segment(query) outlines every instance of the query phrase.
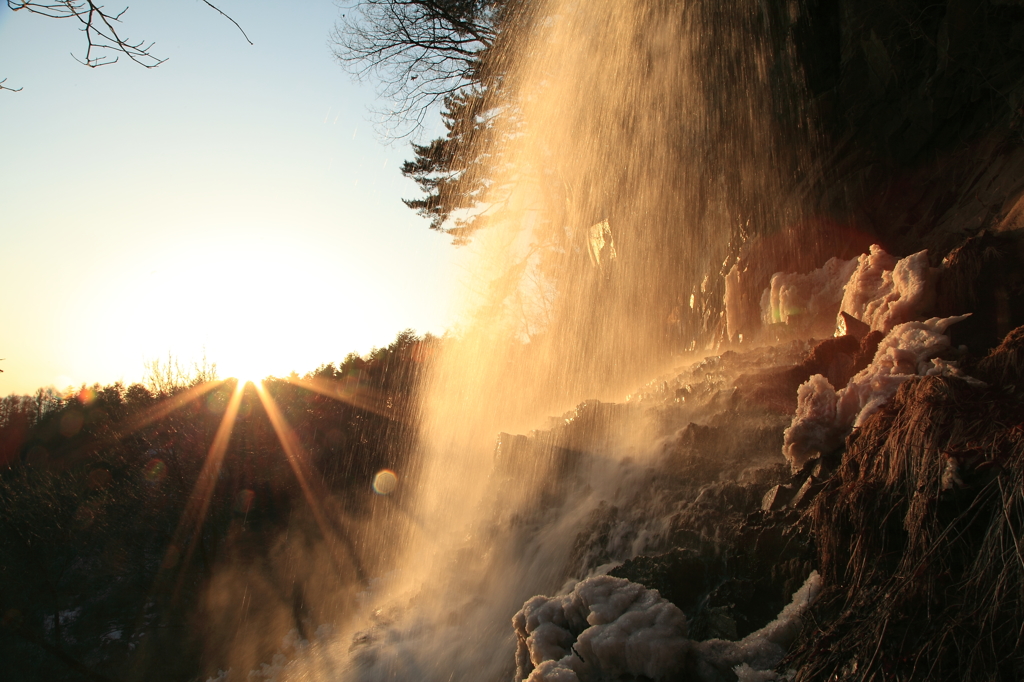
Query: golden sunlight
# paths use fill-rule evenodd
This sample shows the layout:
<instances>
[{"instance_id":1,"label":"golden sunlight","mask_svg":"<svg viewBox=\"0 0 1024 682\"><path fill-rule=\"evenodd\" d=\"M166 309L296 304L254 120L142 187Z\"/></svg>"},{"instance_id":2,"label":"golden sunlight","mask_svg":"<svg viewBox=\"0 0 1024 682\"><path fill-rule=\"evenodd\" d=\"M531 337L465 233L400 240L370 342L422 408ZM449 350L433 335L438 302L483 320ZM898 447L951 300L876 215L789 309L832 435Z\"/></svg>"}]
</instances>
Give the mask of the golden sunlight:
<instances>
[{"instance_id":1,"label":"golden sunlight","mask_svg":"<svg viewBox=\"0 0 1024 682\"><path fill-rule=\"evenodd\" d=\"M230 378L236 380L239 386L243 387L250 383L257 386L261 384L263 380L270 376L272 373L256 369L259 365L255 363L250 364L246 362L238 363L233 364L237 367Z\"/></svg>"},{"instance_id":2,"label":"golden sunlight","mask_svg":"<svg viewBox=\"0 0 1024 682\"><path fill-rule=\"evenodd\" d=\"M201 249L171 249L151 266L148 285L135 292L136 301L128 308L147 312L139 324L150 331L149 337L160 342L146 353L157 358L170 350L178 357L189 359L204 355L217 364L218 375L255 383L271 375L285 376L294 370L307 370L323 360L296 327L277 320L283 313L300 315L305 319L315 319L308 292L329 290L325 273L311 266L311 257L297 244L250 242L222 237L203 244Z\"/></svg>"}]
</instances>

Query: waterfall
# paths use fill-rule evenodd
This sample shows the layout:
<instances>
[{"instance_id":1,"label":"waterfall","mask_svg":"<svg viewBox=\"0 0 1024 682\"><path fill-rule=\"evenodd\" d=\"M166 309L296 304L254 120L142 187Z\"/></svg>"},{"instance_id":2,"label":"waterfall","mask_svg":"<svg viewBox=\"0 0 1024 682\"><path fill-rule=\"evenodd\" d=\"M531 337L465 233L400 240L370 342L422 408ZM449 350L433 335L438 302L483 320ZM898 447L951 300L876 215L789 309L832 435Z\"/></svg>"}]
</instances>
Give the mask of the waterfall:
<instances>
[{"instance_id":1,"label":"waterfall","mask_svg":"<svg viewBox=\"0 0 1024 682\"><path fill-rule=\"evenodd\" d=\"M819 266L833 245L802 229L802 250L791 250L797 230L810 220L801 208L800 185L810 173L814 137L803 121L798 77L778 25L791 21L756 1L554 0L534 4L496 57L504 73L480 114L489 131L472 155L488 158L486 191L478 209L487 225L469 235L464 323L436 360L423 398L418 467L400 482L409 492L395 506L378 541L397 549L397 569L375 581L356 639L334 646L340 670L323 676L357 680L502 680L515 673L512 615L534 594L553 594L611 563L666 544L672 486L686 485L666 471L663 440L689 421L709 424L722 409L720 402L684 409L672 398L681 381L659 383L655 400L675 421L659 424L637 403L614 404L652 377L727 341L724 276L744 258L763 278L801 262ZM692 378L718 396L737 372L699 364ZM613 507L617 510L598 552L583 542ZM748 433L784 424L751 418ZM757 463L780 457L776 446L751 456Z\"/></svg>"}]
</instances>

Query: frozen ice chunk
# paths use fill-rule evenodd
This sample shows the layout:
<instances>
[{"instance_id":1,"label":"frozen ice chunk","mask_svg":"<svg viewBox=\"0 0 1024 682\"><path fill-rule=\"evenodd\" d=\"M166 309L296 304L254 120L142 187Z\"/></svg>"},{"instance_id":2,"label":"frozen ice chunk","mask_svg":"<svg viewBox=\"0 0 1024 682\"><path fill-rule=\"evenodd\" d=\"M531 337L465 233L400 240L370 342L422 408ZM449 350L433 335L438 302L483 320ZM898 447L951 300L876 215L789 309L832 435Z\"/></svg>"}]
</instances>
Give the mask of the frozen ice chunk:
<instances>
[{"instance_id":1,"label":"frozen ice chunk","mask_svg":"<svg viewBox=\"0 0 1024 682\"><path fill-rule=\"evenodd\" d=\"M847 387L840 392L836 419L846 432L851 427L858 427L882 405L891 398L902 383L914 376L925 375L936 366L930 360L950 348L950 342L944 331L951 325L965 319L967 315L944 318L934 318L921 322L908 322L897 326L881 341L871 364L852 378Z\"/></svg>"},{"instance_id":2,"label":"frozen ice chunk","mask_svg":"<svg viewBox=\"0 0 1024 682\"><path fill-rule=\"evenodd\" d=\"M746 308L742 281L745 271L741 271L737 262L725 276L725 292L724 297L727 333L730 341L736 341L744 331L746 324Z\"/></svg>"},{"instance_id":3,"label":"frozen ice chunk","mask_svg":"<svg viewBox=\"0 0 1024 682\"><path fill-rule=\"evenodd\" d=\"M554 597L537 596L529 600L513 619L518 641L517 662L519 670L518 678L536 682L613 679L623 675L642 675L656 680L678 673L690 645L685 615L673 604L661 598L658 592L620 578L597 576L580 582L569 595Z\"/></svg>"},{"instance_id":4,"label":"frozen ice chunk","mask_svg":"<svg viewBox=\"0 0 1024 682\"><path fill-rule=\"evenodd\" d=\"M955 361L947 361L940 358L934 358L930 360L931 366L922 373L926 376L945 376L959 378L976 387L987 387L986 383L965 373L958 365Z\"/></svg>"}]
</instances>

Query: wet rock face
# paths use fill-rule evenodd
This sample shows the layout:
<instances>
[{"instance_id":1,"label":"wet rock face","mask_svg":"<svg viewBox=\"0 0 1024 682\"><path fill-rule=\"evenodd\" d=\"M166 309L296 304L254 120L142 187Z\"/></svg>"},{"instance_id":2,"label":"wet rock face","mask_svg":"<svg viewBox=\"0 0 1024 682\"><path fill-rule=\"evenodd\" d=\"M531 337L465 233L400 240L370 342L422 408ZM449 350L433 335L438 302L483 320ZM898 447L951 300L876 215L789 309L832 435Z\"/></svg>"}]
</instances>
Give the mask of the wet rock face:
<instances>
[{"instance_id":1,"label":"wet rock face","mask_svg":"<svg viewBox=\"0 0 1024 682\"><path fill-rule=\"evenodd\" d=\"M1020 93L1024 57L1017 47L1024 30L1024 8L1019 3L996 0L956 0L938 3L915 0L899 4L877 0L803 0L795 5L795 18L789 35L808 87L818 101L823 114L839 136L852 129L860 146L870 146L879 156L901 162L911 159L927 146L946 147L962 143L982 133L992 120L1000 120L1010 127L1019 117L1006 93Z\"/></svg>"},{"instance_id":2,"label":"wet rock face","mask_svg":"<svg viewBox=\"0 0 1024 682\"><path fill-rule=\"evenodd\" d=\"M792 414L797 408L797 389L813 375L821 374L835 387L845 386L854 375L869 365L884 334L873 330L859 338L851 334L818 342L804 360L798 365L783 369L775 369L755 374L743 375L736 380L737 391L743 399L780 413Z\"/></svg>"},{"instance_id":3,"label":"wet rock face","mask_svg":"<svg viewBox=\"0 0 1024 682\"><path fill-rule=\"evenodd\" d=\"M697 551L677 548L662 555L636 557L609 571L609 575L625 579L643 585L649 589L658 590L662 597L670 601L687 614L694 614L711 588L715 569L709 560L700 556Z\"/></svg>"},{"instance_id":4,"label":"wet rock face","mask_svg":"<svg viewBox=\"0 0 1024 682\"><path fill-rule=\"evenodd\" d=\"M940 258L983 230L1002 232L1024 228L1024 147L1022 143L1024 88L1024 5L1014 0L949 0L944 2L867 0L801 0L788 4L779 22L784 41L811 99L807 113L827 139L817 200L819 213L858 232L867 232L890 252L901 257L927 247L936 266ZM1024 319L985 334L989 341L976 352L983 352ZM970 309L936 314L946 316L974 310Z\"/></svg>"},{"instance_id":5,"label":"wet rock face","mask_svg":"<svg viewBox=\"0 0 1024 682\"><path fill-rule=\"evenodd\" d=\"M691 636L697 640L717 638L739 640L769 623L813 569L817 560L802 516L822 491L839 463L840 452L812 459L794 474L784 463L751 468L741 474L743 457L767 443L778 448L778 432L690 423L665 442L667 466L680 481L678 510L672 515L668 551L637 556L611 569L608 573L656 590L685 613L691 624ZM737 379L734 403L746 410L765 410L764 404L750 397L767 395L781 385L794 393L798 380L814 371L828 373L841 382L871 361L881 335L873 333L859 340L852 335L820 342L807 353L800 364L788 369L746 374ZM621 511L610 507L592 523L593 531L580 544L611 534ZM791 377L792 386L779 379Z\"/></svg>"},{"instance_id":6,"label":"wet rock face","mask_svg":"<svg viewBox=\"0 0 1024 682\"><path fill-rule=\"evenodd\" d=\"M806 359L811 346L801 343L713 357L670 379L653 382L623 406L589 402L553 423L554 428L524 436L501 434L495 452L494 475L508 482L500 493L507 496L519 486L532 501L527 511L506 515L497 521L509 532L521 534L525 544L550 519L578 514L575 535L566 553L565 575L574 581L605 572L654 589L692 618L705 637L743 638L773 619L799 586L791 581L806 578L811 568L801 563L792 571L779 573L776 564L790 562L792 549L805 546L789 539L791 506L778 513L760 513L764 493L778 483L791 483L796 494L811 474L796 481L781 457L781 434L789 418L744 398L732 385L737 375L780 363L790 366ZM634 441L646 443L635 458L623 457L623 433L632 433ZM849 365L857 342L839 341ZM814 363L830 362L828 353L819 350ZM615 458L604 455L610 447L616 450Z\"/></svg>"},{"instance_id":7,"label":"wet rock face","mask_svg":"<svg viewBox=\"0 0 1024 682\"><path fill-rule=\"evenodd\" d=\"M638 556L612 569L608 573L657 590L662 596L680 608L691 621L691 636L698 640L715 638L738 640L769 623L813 569L815 558L805 525L800 523L801 515L819 493L835 466L816 460L764 492L769 482L780 479L786 467L758 469L741 482L707 484L697 494L697 498L677 519L679 532L672 536L679 545L666 553ZM775 500L762 510L759 506L769 499Z\"/></svg>"},{"instance_id":8,"label":"wet rock face","mask_svg":"<svg viewBox=\"0 0 1024 682\"><path fill-rule=\"evenodd\" d=\"M944 316L971 313L971 317L951 329L950 336L953 346L966 345L973 352L980 355L994 347L1013 329L1024 323L1024 271L1019 267L1024 260L1024 241L1019 232L997 234L983 231L969 239L946 256L937 286L937 314Z\"/></svg>"}]
</instances>

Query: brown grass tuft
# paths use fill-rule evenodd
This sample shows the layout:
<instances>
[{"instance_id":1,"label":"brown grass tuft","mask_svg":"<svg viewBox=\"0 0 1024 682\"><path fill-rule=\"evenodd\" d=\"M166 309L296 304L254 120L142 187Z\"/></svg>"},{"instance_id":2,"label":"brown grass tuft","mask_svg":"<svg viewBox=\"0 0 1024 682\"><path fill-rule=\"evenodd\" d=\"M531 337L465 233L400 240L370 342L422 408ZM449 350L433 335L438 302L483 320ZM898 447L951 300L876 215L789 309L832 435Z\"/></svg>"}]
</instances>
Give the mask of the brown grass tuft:
<instances>
[{"instance_id":1,"label":"brown grass tuft","mask_svg":"<svg viewBox=\"0 0 1024 682\"><path fill-rule=\"evenodd\" d=\"M980 388L949 377L924 377L904 383L892 401L850 437L841 467L807 513L827 586L813 613L818 628L806 636L784 665L799 669L797 680L999 680L1024 678L1024 415L1024 393L1015 389L1024 368L1024 327L1013 331L975 370L992 384Z\"/></svg>"}]
</instances>

